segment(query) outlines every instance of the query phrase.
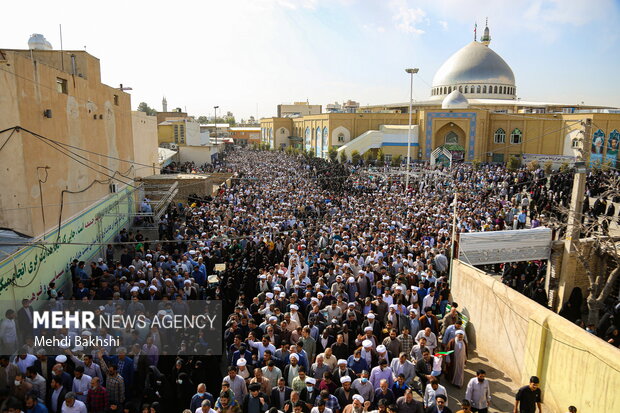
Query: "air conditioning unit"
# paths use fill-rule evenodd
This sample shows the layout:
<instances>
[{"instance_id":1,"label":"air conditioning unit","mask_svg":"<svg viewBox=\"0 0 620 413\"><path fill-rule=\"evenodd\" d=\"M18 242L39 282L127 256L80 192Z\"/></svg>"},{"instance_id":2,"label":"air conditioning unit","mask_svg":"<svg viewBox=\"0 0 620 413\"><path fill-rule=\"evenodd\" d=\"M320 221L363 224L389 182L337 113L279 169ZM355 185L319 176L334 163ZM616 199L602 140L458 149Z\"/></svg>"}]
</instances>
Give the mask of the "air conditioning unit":
<instances>
[{"instance_id":1,"label":"air conditioning unit","mask_svg":"<svg viewBox=\"0 0 620 413\"><path fill-rule=\"evenodd\" d=\"M109 186L111 194L112 193L117 193L118 191L118 185L115 183L111 183Z\"/></svg>"},{"instance_id":2,"label":"air conditioning unit","mask_svg":"<svg viewBox=\"0 0 620 413\"><path fill-rule=\"evenodd\" d=\"M178 149L178 145L174 143L170 143L169 148L172 150L176 150Z\"/></svg>"}]
</instances>

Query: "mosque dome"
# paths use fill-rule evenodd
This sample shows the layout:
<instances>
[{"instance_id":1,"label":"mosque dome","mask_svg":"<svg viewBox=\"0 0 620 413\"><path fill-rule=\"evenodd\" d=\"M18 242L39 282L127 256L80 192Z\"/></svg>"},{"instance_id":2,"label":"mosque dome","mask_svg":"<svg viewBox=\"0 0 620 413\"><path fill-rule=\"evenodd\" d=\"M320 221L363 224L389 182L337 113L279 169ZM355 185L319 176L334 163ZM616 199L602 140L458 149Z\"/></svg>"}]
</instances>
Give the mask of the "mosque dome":
<instances>
[{"instance_id":1,"label":"mosque dome","mask_svg":"<svg viewBox=\"0 0 620 413\"><path fill-rule=\"evenodd\" d=\"M515 78L512 70L502 57L488 47L490 40L487 26L483 39L484 43L473 41L452 55L439 69L434 76L431 94L433 98L440 99L445 97L455 90L461 92L466 98L487 99L514 99L516 94Z\"/></svg>"},{"instance_id":2,"label":"mosque dome","mask_svg":"<svg viewBox=\"0 0 620 413\"><path fill-rule=\"evenodd\" d=\"M469 103L466 97L462 93L457 90L454 90L444 98L442 102L442 109L465 109L469 107Z\"/></svg>"}]
</instances>

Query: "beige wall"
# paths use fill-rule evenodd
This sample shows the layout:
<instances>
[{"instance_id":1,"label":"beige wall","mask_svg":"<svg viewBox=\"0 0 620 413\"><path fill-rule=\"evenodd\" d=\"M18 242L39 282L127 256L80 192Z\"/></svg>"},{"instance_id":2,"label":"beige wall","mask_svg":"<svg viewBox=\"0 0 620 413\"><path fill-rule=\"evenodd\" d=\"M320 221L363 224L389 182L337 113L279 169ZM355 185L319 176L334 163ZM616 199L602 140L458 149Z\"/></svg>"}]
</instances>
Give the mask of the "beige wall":
<instances>
[{"instance_id":1,"label":"beige wall","mask_svg":"<svg viewBox=\"0 0 620 413\"><path fill-rule=\"evenodd\" d=\"M142 177L160 173L157 147L158 146L157 119L155 116L147 116L146 113L138 111L132 111L132 126L134 145L134 159L137 164L135 165L136 171L135 177ZM150 168L143 165L154 165L154 167Z\"/></svg>"},{"instance_id":2,"label":"beige wall","mask_svg":"<svg viewBox=\"0 0 620 413\"><path fill-rule=\"evenodd\" d=\"M481 356L486 357L512 380L525 385L531 375L539 375L544 404L556 413L565 412L570 404L577 406L579 412L620 412L620 398L617 393L620 388L620 350L581 329L563 318L539 305L481 271L455 260L452 290L454 300L459 303L459 308L471 319L467 329L468 336Z\"/></svg>"},{"instance_id":3,"label":"beige wall","mask_svg":"<svg viewBox=\"0 0 620 413\"><path fill-rule=\"evenodd\" d=\"M179 162L193 162L197 165L202 165L206 163L211 163L211 156L216 153L220 151L220 145L208 145L206 146L180 146L178 154Z\"/></svg>"},{"instance_id":4,"label":"beige wall","mask_svg":"<svg viewBox=\"0 0 620 413\"><path fill-rule=\"evenodd\" d=\"M130 182L133 173L128 164L98 154L129 160L133 159L132 119L129 95L99 82L99 60L82 51L68 52L76 55L76 75L71 74L65 59L65 71L59 70L57 65L60 55L59 51L34 53L35 60L31 59L29 51L5 51L7 62L2 64L0 77L0 130L14 126L19 126L61 142L94 152L89 153L72 150L85 158L80 161L98 170L94 171L62 154L42 141L23 131L15 134L0 154L0 163L3 167L0 176L4 185L0 198L0 226L10 228L36 237L44 232L38 180L47 180L42 186L46 231L58 225L62 190L82 191L96 180L107 181L115 171L129 174L131 178L120 178ZM75 215L110 193L109 184L96 184L79 195L65 194L62 221ZM59 93L56 88L57 77L67 80L67 94ZM45 118L42 112L47 109L52 110L52 118ZM49 166L46 173L40 167ZM95 162L111 170L96 166ZM0 139L8 137L4 133Z\"/></svg>"}]
</instances>

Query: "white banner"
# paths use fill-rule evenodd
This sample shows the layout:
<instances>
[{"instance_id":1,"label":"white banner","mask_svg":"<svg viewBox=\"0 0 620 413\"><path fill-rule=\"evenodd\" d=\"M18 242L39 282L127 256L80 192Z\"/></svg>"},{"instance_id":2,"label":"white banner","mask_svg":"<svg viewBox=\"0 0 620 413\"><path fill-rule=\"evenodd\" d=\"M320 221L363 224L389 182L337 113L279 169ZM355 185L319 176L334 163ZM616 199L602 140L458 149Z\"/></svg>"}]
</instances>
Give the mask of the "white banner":
<instances>
[{"instance_id":1,"label":"white banner","mask_svg":"<svg viewBox=\"0 0 620 413\"><path fill-rule=\"evenodd\" d=\"M534 229L464 233L460 234L459 243L459 259L471 265L493 264L498 263L549 259L551 251L552 232L550 228L541 227Z\"/></svg>"},{"instance_id":2,"label":"white banner","mask_svg":"<svg viewBox=\"0 0 620 413\"><path fill-rule=\"evenodd\" d=\"M563 164L567 164L572 167L575 161L575 157L566 155L554 155L532 154L528 154L524 153L522 156L522 161L524 165L531 161L535 160L539 162L541 168L543 168L547 162L551 162L553 168L559 168Z\"/></svg>"}]
</instances>

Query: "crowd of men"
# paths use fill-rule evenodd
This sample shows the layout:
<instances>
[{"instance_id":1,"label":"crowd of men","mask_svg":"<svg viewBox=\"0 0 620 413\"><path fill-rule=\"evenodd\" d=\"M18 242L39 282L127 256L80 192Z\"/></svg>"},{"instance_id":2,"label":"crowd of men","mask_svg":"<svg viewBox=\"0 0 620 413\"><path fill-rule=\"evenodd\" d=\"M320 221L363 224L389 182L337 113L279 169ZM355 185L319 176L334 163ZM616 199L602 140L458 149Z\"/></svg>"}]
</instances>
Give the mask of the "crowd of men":
<instances>
[{"instance_id":1,"label":"crowd of men","mask_svg":"<svg viewBox=\"0 0 620 413\"><path fill-rule=\"evenodd\" d=\"M0 399L4 400L4 411L35 413L93 412L290 413L414 413L487 412L493 394L484 369L465 381L465 367L471 352L458 304L452 301L448 281L452 201L455 190L460 194L456 211L459 232L517 229L539 225L553 212L553 202L566 202L565 186L549 187L542 169L509 171L501 166L458 166L441 173L420 167L406 192L400 181L387 181L357 172L358 167L276 152L241 150L221 160L218 168L234 172L232 183L210 198L192 197L187 204L171 205L158 226L158 240L148 242L143 236L125 231L96 263L74 262L71 266L73 289L68 295L51 285L48 294L55 306L75 300L109 300L98 312L140 312L141 302L161 302L161 311L176 311L186 300L221 300L224 318L222 356L210 355L208 334L184 335L172 344L154 330L98 331L98 335L119 337L123 344L113 349L105 346L60 348L52 355L34 345L28 323L32 312L26 299L18 312L8 312L0 325L2 353L11 355L0 357ZM540 400L537 377L518 394L516 411L531 412ZM449 387L465 389L465 398L457 405L448 405ZM527 266L514 271L518 279L522 270L538 283L541 269ZM189 345L204 349L203 355L182 356ZM529 288L540 295L536 285L518 281L514 288ZM63 330L50 334L68 335Z\"/></svg>"}]
</instances>

